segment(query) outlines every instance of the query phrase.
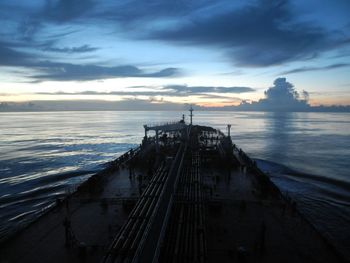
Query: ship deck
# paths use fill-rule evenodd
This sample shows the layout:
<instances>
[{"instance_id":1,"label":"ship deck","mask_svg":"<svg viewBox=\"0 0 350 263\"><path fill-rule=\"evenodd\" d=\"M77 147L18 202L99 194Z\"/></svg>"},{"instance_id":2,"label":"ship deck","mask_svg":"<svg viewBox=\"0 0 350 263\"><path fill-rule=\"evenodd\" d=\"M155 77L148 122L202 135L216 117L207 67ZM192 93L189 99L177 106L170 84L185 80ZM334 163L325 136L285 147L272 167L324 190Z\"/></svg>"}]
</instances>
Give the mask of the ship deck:
<instances>
[{"instance_id":1,"label":"ship deck","mask_svg":"<svg viewBox=\"0 0 350 263\"><path fill-rule=\"evenodd\" d=\"M134 204L139 196L139 189L136 177L129 178L129 170L120 168L116 171L109 173L103 182L103 190L99 193L90 193L88 190L80 191L63 201L52 210L30 225L4 244L1 250L1 262L79 262L81 259L84 262L98 262L104 254L109 244L129 215L131 208L127 207L129 203ZM65 228L63 224L66 218L69 218L73 235L72 243L70 248L66 247L65 240ZM86 259L82 258L85 254L89 256ZM136 172L141 175L141 170Z\"/></svg>"},{"instance_id":2,"label":"ship deck","mask_svg":"<svg viewBox=\"0 0 350 263\"><path fill-rule=\"evenodd\" d=\"M243 152L232 145L228 144L231 155L219 158L219 143L224 144L225 138L210 135L211 131L207 129L203 132L200 127L192 131L189 139L180 145L173 142L163 145L163 158L149 150L143 153L149 146L142 148L135 156L142 155L141 162L126 161L121 165L115 165L102 174L96 176L64 201L58 203L56 207L2 245L0 262L187 262L342 262L329 244L298 211L294 203L286 201L276 188ZM71 245L66 245L68 229ZM71 227L65 227L67 219ZM203 134L208 135L210 139L203 138Z\"/></svg>"}]
</instances>

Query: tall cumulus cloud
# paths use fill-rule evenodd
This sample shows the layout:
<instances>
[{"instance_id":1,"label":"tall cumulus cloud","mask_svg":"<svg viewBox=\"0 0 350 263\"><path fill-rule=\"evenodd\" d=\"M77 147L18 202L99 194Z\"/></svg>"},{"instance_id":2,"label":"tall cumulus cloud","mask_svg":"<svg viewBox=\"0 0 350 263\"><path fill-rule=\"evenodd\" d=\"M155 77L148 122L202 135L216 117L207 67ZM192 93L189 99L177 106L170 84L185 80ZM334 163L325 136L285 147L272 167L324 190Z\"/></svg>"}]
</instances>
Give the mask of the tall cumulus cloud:
<instances>
[{"instance_id":1,"label":"tall cumulus cloud","mask_svg":"<svg viewBox=\"0 0 350 263\"><path fill-rule=\"evenodd\" d=\"M248 103L243 101L237 108L249 110L274 111L300 111L307 110L311 107L308 103L309 95L307 91L302 91L301 95L295 90L293 85L286 80L286 78L277 78L274 82L272 87L268 88L264 93L266 97L256 102Z\"/></svg>"}]
</instances>

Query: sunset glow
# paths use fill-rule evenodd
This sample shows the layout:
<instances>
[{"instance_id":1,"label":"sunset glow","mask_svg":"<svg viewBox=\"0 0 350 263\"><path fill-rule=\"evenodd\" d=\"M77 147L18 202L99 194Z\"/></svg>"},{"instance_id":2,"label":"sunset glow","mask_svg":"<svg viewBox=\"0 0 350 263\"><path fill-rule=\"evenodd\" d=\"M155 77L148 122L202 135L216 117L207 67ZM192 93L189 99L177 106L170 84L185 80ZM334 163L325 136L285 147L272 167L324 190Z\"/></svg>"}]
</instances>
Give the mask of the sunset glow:
<instances>
[{"instance_id":1,"label":"sunset glow","mask_svg":"<svg viewBox=\"0 0 350 263\"><path fill-rule=\"evenodd\" d=\"M217 107L237 105L244 101L257 101L264 98L264 93L278 77L284 77L293 84L297 92L308 91L310 105L350 105L350 86L349 5L348 1L324 1L322 5L315 1L250 1L243 3L198 1L190 4L179 0L175 3L159 2L145 3L136 1L86 1L36 1L24 2L18 0L0 3L1 23L0 59L1 75L0 102L21 102L67 100L130 101L130 110L135 100L163 103L190 103L205 107ZM192 90L168 89L172 86L182 86ZM325 19L325 14L333 19Z\"/></svg>"}]
</instances>

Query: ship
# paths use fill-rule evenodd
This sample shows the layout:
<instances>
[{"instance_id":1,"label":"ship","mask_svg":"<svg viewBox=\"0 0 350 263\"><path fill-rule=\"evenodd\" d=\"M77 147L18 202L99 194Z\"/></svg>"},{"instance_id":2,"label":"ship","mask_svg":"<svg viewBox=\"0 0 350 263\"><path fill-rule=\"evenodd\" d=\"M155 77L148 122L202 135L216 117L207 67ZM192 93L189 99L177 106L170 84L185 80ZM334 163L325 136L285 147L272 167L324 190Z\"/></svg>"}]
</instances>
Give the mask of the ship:
<instances>
[{"instance_id":1,"label":"ship","mask_svg":"<svg viewBox=\"0 0 350 263\"><path fill-rule=\"evenodd\" d=\"M343 258L326 238L300 213L297 203L282 192L245 152L231 140L231 125L227 125L227 130L223 132L212 127L193 124L193 111L191 107L188 124L183 114L182 120L164 123L156 123L144 125L145 134L139 146L128 151L109 163L106 168L92 176L63 199L59 199L36 220L15 234L0 245L0 262L96 262L101 263L130 262L134 263L149 262L284 262L346 262Z\"/></svg>"}]
</instances>

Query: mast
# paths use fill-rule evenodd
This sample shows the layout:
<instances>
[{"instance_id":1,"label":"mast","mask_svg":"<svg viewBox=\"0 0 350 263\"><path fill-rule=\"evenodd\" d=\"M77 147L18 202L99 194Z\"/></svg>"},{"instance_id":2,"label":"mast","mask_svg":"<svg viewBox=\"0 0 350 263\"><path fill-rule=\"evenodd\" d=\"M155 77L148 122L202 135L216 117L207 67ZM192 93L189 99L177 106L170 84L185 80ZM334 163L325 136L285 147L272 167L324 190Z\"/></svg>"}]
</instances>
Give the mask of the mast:
<instances>
[{"instance_id":1,"label":"mast","mask_svg":"<svg viewBox=\"0 0 350 263\"><path fill-rule=\"evenodd\" d=\"M192 125L193 113L193 109L191 104L189 111L190 111L190 125Z\"/></svg>"},{"instance_id":2,"label":"mast","mask_svg":"<svg viewBox=\"0 0 350 263\"><path fill-rule=\"evenodd\" d=\"M229 124L227 125L228 137L230 137L230 134L231 124Z\"/></svg>"}]
</instances>

